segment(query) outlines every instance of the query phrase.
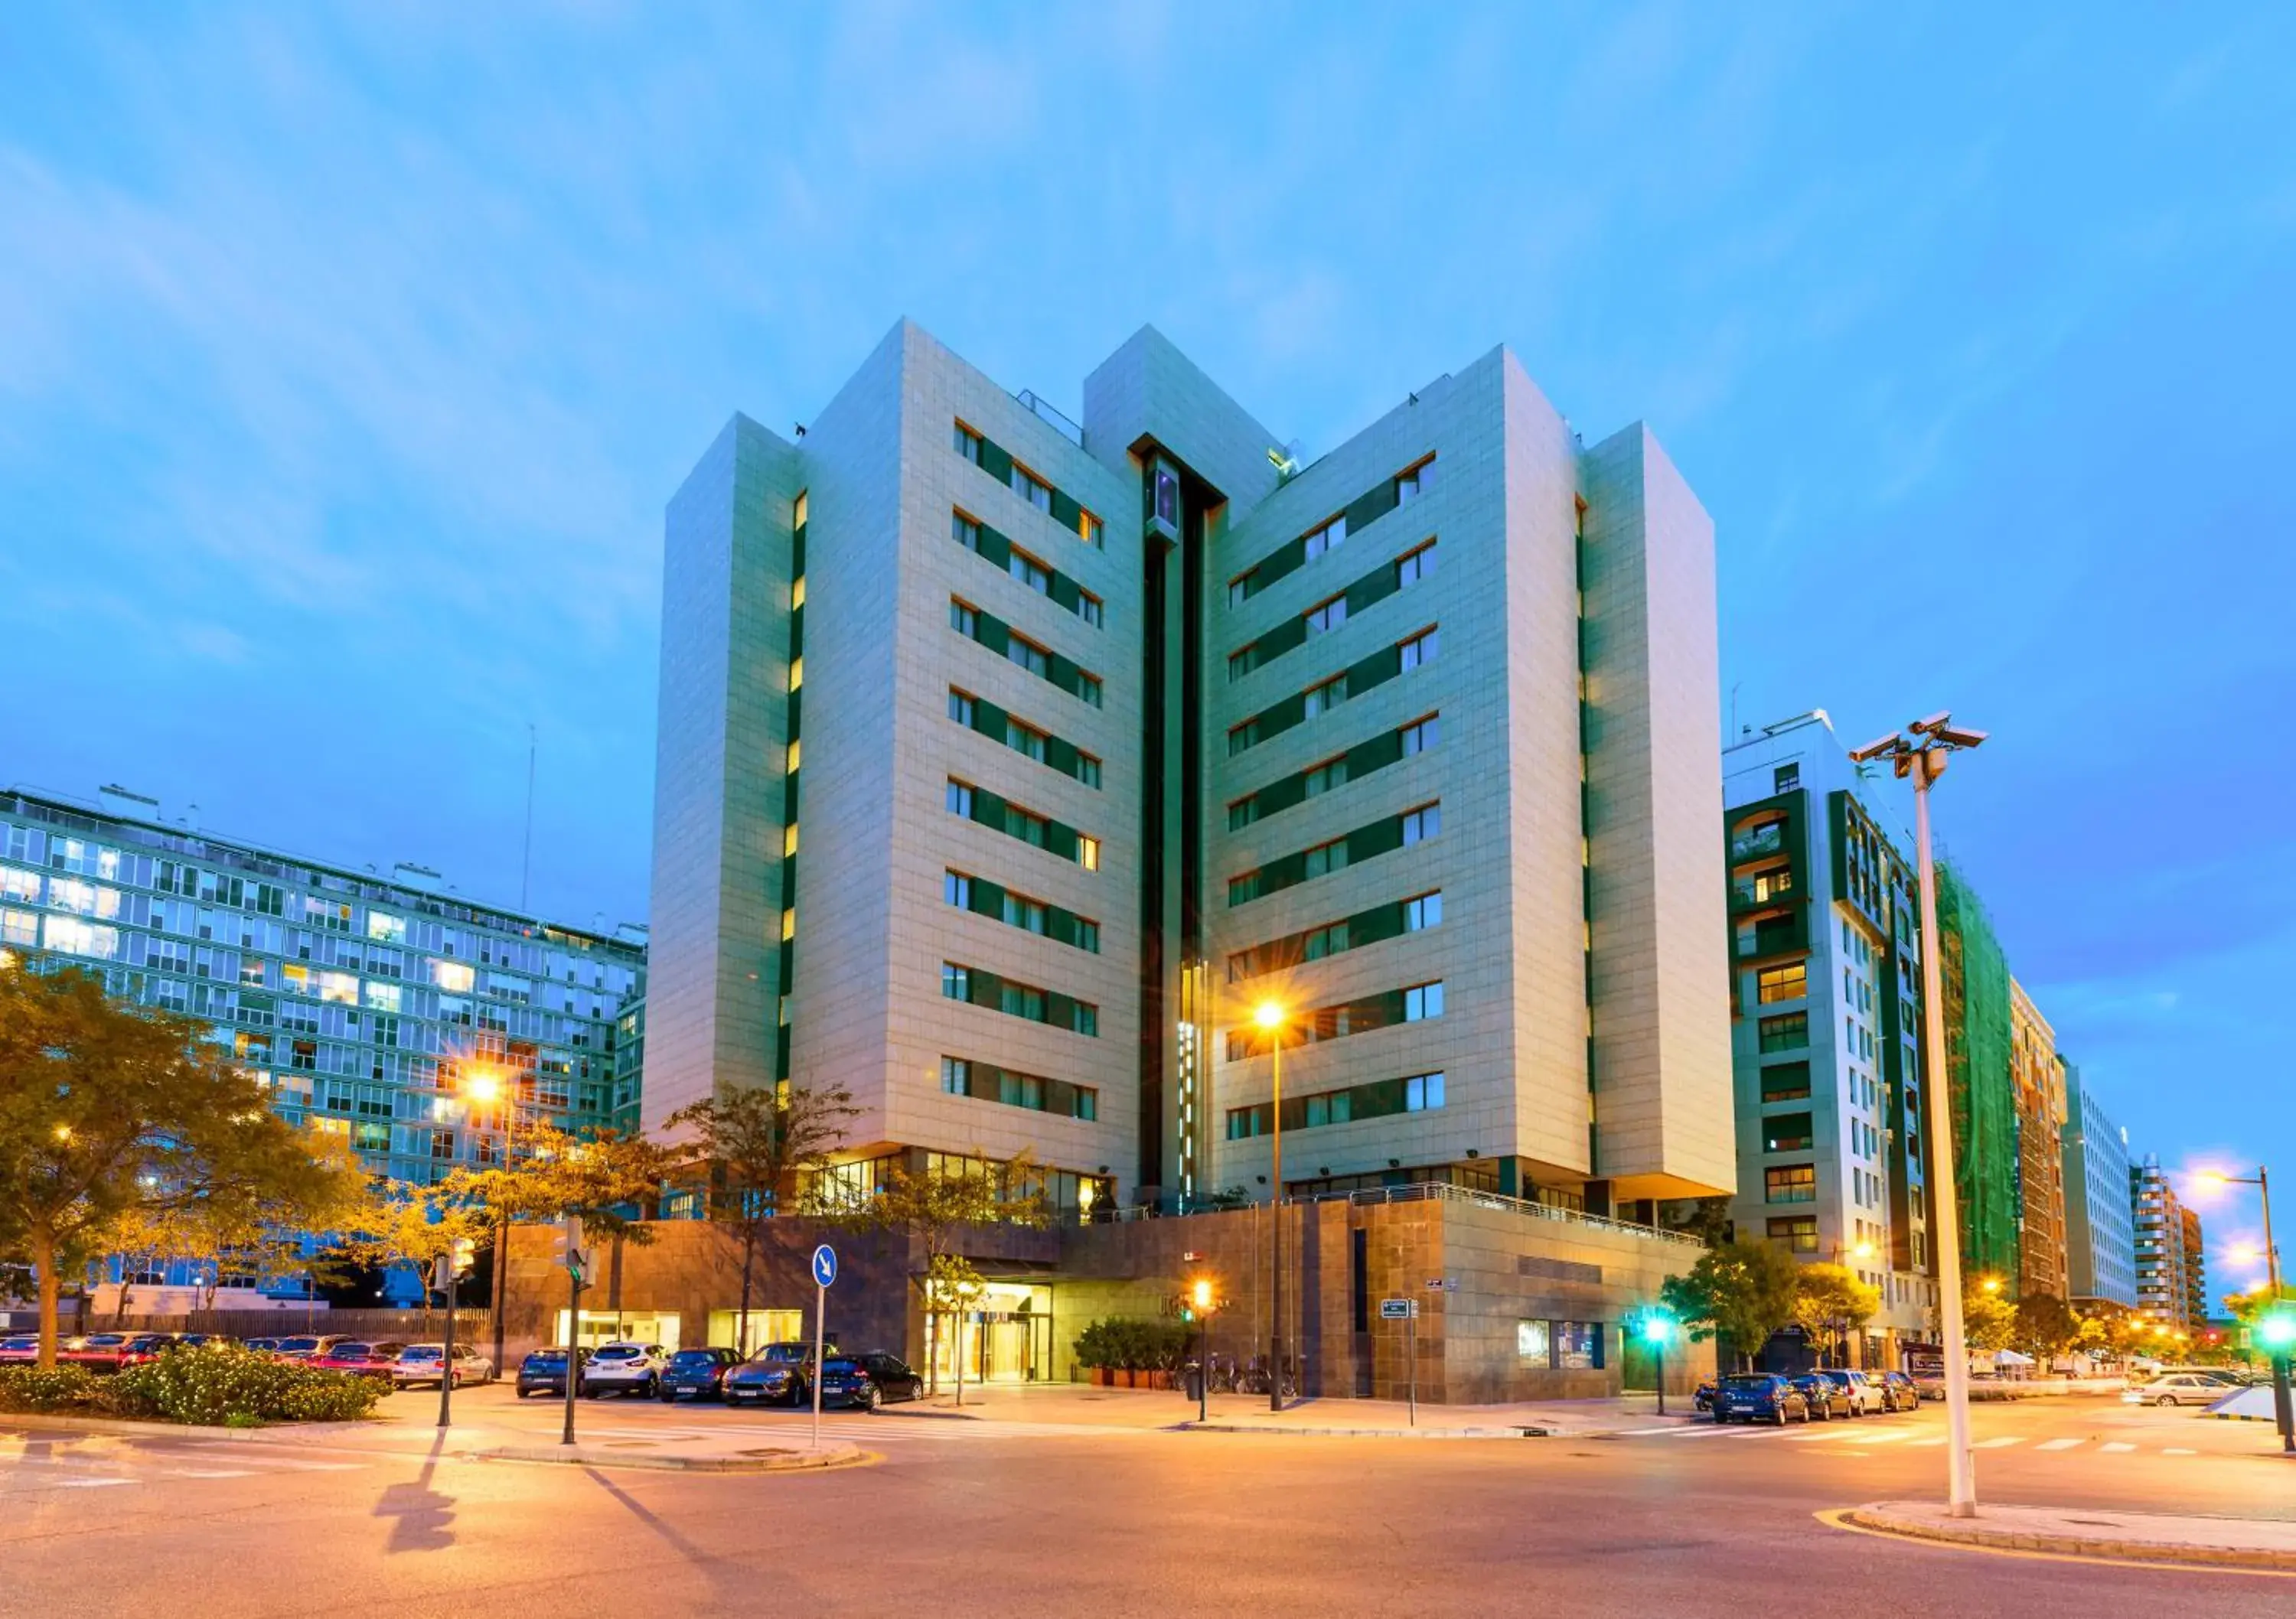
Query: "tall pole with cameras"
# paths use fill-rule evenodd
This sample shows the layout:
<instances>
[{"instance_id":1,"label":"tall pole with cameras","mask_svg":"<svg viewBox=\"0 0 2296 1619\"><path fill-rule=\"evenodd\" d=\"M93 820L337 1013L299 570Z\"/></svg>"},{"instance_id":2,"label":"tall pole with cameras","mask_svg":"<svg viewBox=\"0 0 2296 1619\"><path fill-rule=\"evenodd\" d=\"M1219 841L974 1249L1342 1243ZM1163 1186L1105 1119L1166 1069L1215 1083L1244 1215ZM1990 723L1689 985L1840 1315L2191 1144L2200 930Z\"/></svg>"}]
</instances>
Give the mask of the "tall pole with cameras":
<instances>
[{"instance_id":1,"label":"tall pole with cameras","mask_svg":"<svg viewBox=\"0 0 2296 1619\"><path fill-rule=\"evenodd\" d=\"M1933 1247L1937 1255L1948 1427L1948 1514L1958 1518L1975 1516L1976 1500L1969 1415L1969 1373L1963 1307L1959 1222L1942 999L1941 941L1939 930L1928 794L1955 751L1976 748L1987 733L1955 727L1948 713L1939 713L1851 752L1858 764L1888 757L1898 778L1914 782L1923 1000L1923 1080L1932 1162Z\"/></svg>"}]
</instances>

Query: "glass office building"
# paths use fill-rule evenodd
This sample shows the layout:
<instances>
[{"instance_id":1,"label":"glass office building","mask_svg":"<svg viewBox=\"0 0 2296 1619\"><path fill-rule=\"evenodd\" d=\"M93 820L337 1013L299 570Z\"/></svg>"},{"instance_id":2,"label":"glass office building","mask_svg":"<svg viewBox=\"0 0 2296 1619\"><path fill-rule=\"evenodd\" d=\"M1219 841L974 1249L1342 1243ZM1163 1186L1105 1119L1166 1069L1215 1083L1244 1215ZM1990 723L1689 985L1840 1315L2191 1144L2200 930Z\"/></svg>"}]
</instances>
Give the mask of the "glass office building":
<instances>
[{"instance_id":1,"label":"glass office building","mask_svg":"<svg viewBox=\"0 0 2296 1619\"><path fill-rule=\"evenodd\" d=\"M545 1124L579 1132L635 1121L639 1082L635 1052L624 1052L623 1016L644 993L644 931L626 926L609 936L479 904L448 891L437 872L402 863L390 875L323 863L162 818L158 802L111 788L95 805L13 788L0 795L0 949L39 964L78 965L101 973L115 996L198 1017L272 1092L282 1116L345 1136L370 1171L414 1183L434 1181L456 1165L499 1162L506 1131Z\"/></svg>"}]
</instances>

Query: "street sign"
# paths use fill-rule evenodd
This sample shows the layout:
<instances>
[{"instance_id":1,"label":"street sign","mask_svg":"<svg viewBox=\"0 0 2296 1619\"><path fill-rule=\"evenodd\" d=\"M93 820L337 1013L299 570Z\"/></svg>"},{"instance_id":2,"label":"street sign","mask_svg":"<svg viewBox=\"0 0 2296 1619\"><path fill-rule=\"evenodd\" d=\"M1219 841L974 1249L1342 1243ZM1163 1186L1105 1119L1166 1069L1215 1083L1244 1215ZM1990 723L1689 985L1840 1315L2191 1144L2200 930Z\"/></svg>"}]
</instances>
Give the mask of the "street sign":
<instances>
[{"instance_id":1,"label":"street sign","mask_svg":"<svg viewBox=\"0 0 2296 1619\"><path fill-rule=\"evenodd\" d=\"M1459 1287L1456 1279L1430 1278L1424 1283L1425 1290L1431 1292L1456 1292Z\"/></svg>"},{"instance_id":2,"label":"street sign","mask_svg":"<svg viewBox=\"0 0 2296 1619\"><path fill-rule=\"evenodd\" d=\"M1416 1302L1407 1298L1388 1298L1381 1300L1380 1313L1383 1320L1408 1320L1416 1314Z\"/></svg>"},{"instance_id":3,"label":"street sign","mask_svg":"<svg viewBox=\"0 0 2296 1619\"><path fill-rule=\"evenodd\" d=\"M818 1286L824 1288L832 1285L836 1278L838 1263L834 1249L824 1243L816 1247L811 1259L812 1273Z\"/></svg>"}]
</instances>

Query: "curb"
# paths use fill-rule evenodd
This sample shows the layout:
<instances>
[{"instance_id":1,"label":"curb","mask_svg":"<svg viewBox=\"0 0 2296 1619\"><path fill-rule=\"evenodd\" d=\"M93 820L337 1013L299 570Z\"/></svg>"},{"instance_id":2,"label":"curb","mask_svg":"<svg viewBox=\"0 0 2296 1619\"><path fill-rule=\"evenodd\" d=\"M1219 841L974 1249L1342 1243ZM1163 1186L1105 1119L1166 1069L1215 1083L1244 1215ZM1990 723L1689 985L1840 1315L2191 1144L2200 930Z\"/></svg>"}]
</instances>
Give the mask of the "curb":
<instances>
[{"instance_id":1,"label":"curb","mask_svg":"<svg viewBox=\"0 0 2296 1619\"><path fill-rule=\"evenodd\" d=\"M2296 1572L2296 1551L2232 1546L2202 1546L2138 1540L2131 1541L1990 1527L1980 1521L1945 1524L1904 1518L1867 1508L1855 1508L1841 1512L1841 1520L1861 1529L1934 1543L1971 1546L1990 1549L2028 1551L2143 1563L2173 1563L2254 1570Z\"/></svg>"},{"instance_id":2,"label":"curb","mask_svg":"<svg viewBox=\"0 0 2296 1619\"><path fill-rule=\"evenodd\" d=\"M68 1431L125 1436L180 1436L243 1443L291 1445L355 1435L386 1432L391 1425L375 1422L277 1423L250 1428L173 1423L163 1421L0 1411L0 1428L19 1427L45 1431Z\"/></svg>"},{"instance_id":3,"label":"curb","mask_svg":"<svg viewBox=\"0 0 2296 1619\"><path fill-rule=\"evenodd\" d=\"M1428 1440L1478 1440L1558 1437L1555 1430L1533 1425L1487 1427L1406 1429L1315 1427L1211 1421L1185 1421L1169 1427L1163 1431L1338 1437L1362 1437Z\"/></svg>"},{"instance_id":4,"label":"curb","mask_svg":"<svg viewBox=\"0 0 2296 1619\"><path fill-rule=\"evenodd\" d=\"M864 1455L857 1445L836 1443L815 1451L776 1451L767 1455L705 1458L606 1452L581 1445L498 1445L457 1451L458 1459L477 1461L500 1461L714 1474L753 1474L824 1469L858 1463Z\"/></svg>"}]
</instances>

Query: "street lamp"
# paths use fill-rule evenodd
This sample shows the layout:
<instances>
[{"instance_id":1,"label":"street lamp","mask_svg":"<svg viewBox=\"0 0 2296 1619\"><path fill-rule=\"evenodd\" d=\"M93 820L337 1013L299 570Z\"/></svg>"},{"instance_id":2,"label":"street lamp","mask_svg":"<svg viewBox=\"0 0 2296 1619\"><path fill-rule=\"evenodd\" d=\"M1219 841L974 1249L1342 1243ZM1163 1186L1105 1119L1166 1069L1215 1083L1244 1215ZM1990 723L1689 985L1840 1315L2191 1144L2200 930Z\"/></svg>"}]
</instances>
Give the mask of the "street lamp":
<instances>
[{"instance_id":1,"label":"street lamp","mask_svg":"<svg viewBox=\"0 0 2296 1619\"><path fill-rule=\"evenodd\" d=\"M504 1168L512 1167L517 1108L515 1094L509 1091L498 1071L488 1066L467 1067L462 1077L461 1089L465 1100L488 1107L502 1101L501 1119L504 1137ZM506 1207L498 1207L491 1267L491 1309L495 1374L502 1373L505 1340L506 1268L509 1221ZM570 1326L570 1357L574 1333Z\"/></svg>"},{"instance_id":2,"label":"street lamp","mask_svg":"<svg viewBox=\"0 0 2296 1619\"><path fill-rule=\"evenodd\" d=\"M1940 1091L1948 1090L1940 943L1937 924L1936 888L1928 795L1955 751L1973 748L1986 740L1986 733L1953 726L1949 713L1939 712L1852 752L1851 758L1860 763L1888 757L1898 780L1911 780L1915 791L1923 1000L1923 1070L1936 1188L1934 1198L1948 1427L1948 1514L1958 1518L1975 1516L1974 1471L1969 1425L1969 1377L1962 1295L1959 1222L1949 1102L1939 1102Z\"/></svg>"},{"instance_id":3,"label":"street lamp","mask_svg":"<svg viewBox=\"0 0 2296 1619\"><path fill-rule=\"evenodd\" d=\"M2264 1249L2269 1302L2257 1326L2260 1338L2268 1321L2277 1337L2264 1337L2272 1357L2276 1422L2285 1454L2296 1454L2296 1402L2292 1402L2290 1351L2296 1339L2296 1317L2284 1312L2276 1247L2273 1239L2267 1167L2259 1165L2253 1177L2233 1176L2216 1170L2202 1170L2192 1178L2196 1190L2212 1190L2236 1185L2253 1185L2258 1188L2262 1209Z\"/></svg>"},{"instance_id":4,"label":"street lamp","mask_svg":"<svg viewBox=\"0 0 2296 1619\"><path fill-rule=\"evenodd\" d=\"M1210 1373L1209 1338L1209 1319L1214 1302L1213 1285L1208 1279L1197 1279L1191 1287L1191 1301L1199 1328L1199 1348L1197 1371L1197 1387L1199 1397L1199 1422L1208 1421L1208 1387Z\"/></svg>"},{"instance_id":5,"label":"street lamp","mask_svg":"<svg viewBox=\"0 0 2296 1619\"><path fill-rule=\"evenodd\" d=\"M1287 1015L1282 1005L1271 1001L1259 1003L1253 1014L1253 1022L1269 1036L1271 1057L1271 1231L1272 1235L1271 1286L1272 1306L1269 1343L1268 1388L1271 1412L1279 1412L1284 1408L1282 1389L1282 1348L1284 1314L1283 1216L1281 1039Z\"/></svg>"}]
</instances>

